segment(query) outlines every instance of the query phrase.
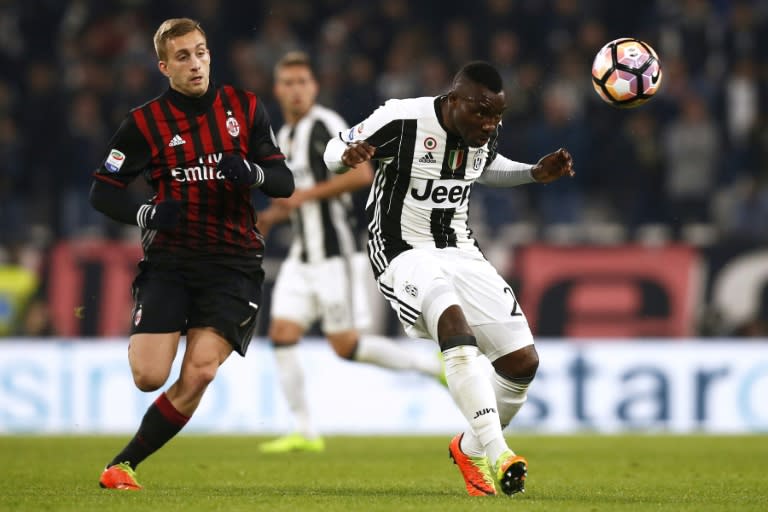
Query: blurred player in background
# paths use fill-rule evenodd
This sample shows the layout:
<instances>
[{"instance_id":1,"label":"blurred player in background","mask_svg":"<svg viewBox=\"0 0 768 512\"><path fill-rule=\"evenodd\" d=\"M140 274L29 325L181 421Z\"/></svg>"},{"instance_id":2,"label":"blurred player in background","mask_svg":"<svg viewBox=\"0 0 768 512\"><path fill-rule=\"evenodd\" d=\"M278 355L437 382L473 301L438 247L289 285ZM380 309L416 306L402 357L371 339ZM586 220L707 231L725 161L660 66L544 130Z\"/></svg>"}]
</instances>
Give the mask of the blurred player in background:
<instances>
[{"instance_id":1,"label":"blurred player in background","mask_svg":"<svg viewBox=\"0 0 768 512\"><path fill-rule=\"evenodd\" d=\"M547 183L573 174L571 155L563 149L544 156L536 165L517 163L497 154L496 149L505 102L499 71L486 62L472 62L463 67L454 78L452 88L446 95L389 101L352 129L341 131L328 143L324 158L329 169L340 174L371 159L379 161L367 207L369 234L368 253L381 293L389 300L409 336L432 338L438 342L445 360L447 382L451 395L471 427L453 438L448 450L461 472L470 495L509 494L523 492L528 462L509 448L502 432L523 404L539 363L530 329L511 288L483 256L467 225L468 201L472 184L476 181L490 186L509 187L534 182ZM481 353L488 357L495 370L490 379L478 357Z\"/></svg>"},{"instance_id":2,"label":"blurred player in background","mask_svg":"<svg viewBox=\"0 0 768 512\"><path fill-rule=\"evenodd\" d=\"M279 271L273 292L269 336L274 346L281 387L297 423L297 432L260 445L263 452L322 451L324 444L311 420L304 384L304 374L298 355L298 342L313 322L319 319L323 331L337 355L350 361L365 362L396 370L414 370L438 378L442 377L442 364L437 355L410 352L389 339L359 333L371 322L364 281L371 275L355 233L351 192L370 185L373 174L371 165L365 161L344 175L331 175L323 162L324 147L331 137L348 127L338 114L315 103L318 87L308 56L301 52L290 52L276 64L274 90L286 123L278 132L278 142L294 175L296 190L290 198L273 200L269 208L259 213L259 228L264 234L275 223L290 219L294 236L289 255Z\"/></svg>"},{"instance_id":3,"label":"blurred player in background","mask_svg":"<svg viewBox=\"0 0 768 512\"><path fill-rule=\"evenodd\" d=\"M150 405L132 441L110 461L100 478L101 488L139 490L134 469L180 431L194 413L209 383L234 349L244 357L256 323L263 280L263 239L256 228L250 188L257 187L269 197L289 197L294 188L293 178L275 141L266 110L254 94L228 86L215 86L209 80L210 58L205 32L196 21L184 18L164 20L153 37L160 71L170 80L168 91L130 112L112 139L107 156L96 173L91 192L92 206L117 221L140 226L144 253L132 290L135 302L128 356L135 384L142 391L156 391L167 381L182 333L186 333L186 347L178 379ZM125 186L143 174L155 191L154 197L144 204L134 203Z\"/></svg>"}]
</instances>

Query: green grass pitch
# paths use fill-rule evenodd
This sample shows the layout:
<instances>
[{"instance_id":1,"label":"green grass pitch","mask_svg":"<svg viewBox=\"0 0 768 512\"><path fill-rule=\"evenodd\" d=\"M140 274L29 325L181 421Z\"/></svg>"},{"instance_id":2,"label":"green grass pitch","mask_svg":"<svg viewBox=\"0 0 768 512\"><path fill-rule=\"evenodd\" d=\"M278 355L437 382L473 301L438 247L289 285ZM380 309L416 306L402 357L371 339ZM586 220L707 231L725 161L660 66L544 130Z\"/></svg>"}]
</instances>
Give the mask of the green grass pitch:
<instances>
[{"instance_id":1,"label":"green grass pitch","mask_svg":"<svg viewBox=\"0 0 768 512\"><path fill-rule=\"evenodd\" d=\"M511 446L528 457L530 464L527 491L524 495L471 498L465 494L462 479L446 454L450 437L328 437L326 452L319 454L261 455L256 447L263 437L182 435L142 464L138 473L143 492L117 492L98 489L97 480L104 463L127 441L128 437L0 437L0 511L194 512L199 511L398 511L621 511L768 511L768 436L668 436L664 435L604 436L509 436Z\"/></svg>"}]
</instances>

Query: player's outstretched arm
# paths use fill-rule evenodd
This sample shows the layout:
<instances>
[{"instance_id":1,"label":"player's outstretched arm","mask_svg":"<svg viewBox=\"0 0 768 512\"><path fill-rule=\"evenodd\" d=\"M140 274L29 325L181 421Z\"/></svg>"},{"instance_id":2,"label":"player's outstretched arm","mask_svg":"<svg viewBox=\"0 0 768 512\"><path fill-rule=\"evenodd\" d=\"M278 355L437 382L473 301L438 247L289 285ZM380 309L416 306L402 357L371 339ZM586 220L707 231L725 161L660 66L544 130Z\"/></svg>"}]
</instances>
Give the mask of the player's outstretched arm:
<instances>
[{"instance_id":1,"label":"player's outstretched arm","mask_svg":"<svg viewBox=\"0 0 768 512\"><path fill-rule=\"evenodd\" d=\"M364 140L347 144L335 136L328 143L324 155L324 160L328 169L332 172L339 174L347 172L349 169L357 165L371 160L375 154L376 148Z\"/></svg>"},{"instance_id":2,"label":"player's outstretched arm","mask_svg":"<svg viewBox=\"0 0 768 512\"><path fill-rule=\"evenodd\" d=\"M535 166L531 170L531 174L535 181L541 183L549 183L565 176L571 177L575 176L572 157L566 149L560 147L560 149L541 158Z\"/></svg>"}]
</instances>

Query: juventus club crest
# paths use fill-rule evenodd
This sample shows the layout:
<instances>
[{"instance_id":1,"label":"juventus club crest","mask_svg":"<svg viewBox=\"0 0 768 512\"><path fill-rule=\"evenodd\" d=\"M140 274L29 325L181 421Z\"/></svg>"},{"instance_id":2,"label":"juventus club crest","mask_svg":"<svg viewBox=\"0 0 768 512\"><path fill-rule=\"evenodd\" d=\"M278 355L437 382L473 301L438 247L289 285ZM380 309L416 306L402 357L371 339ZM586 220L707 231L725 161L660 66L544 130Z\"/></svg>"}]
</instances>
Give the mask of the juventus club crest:
<instances>
[{"instance_id":1,"label":"juventus club crest","mask_svg":"<svg viewBox=\"0 0 768 512\"><path fill-rule=\"evenodd\" d=\"M484 154L484 150L481 148L477 150L475 157L473 160L473 168L474 170L478 170L481 168L483 161Z\"/></svg>"},{"instance_id":2,"label":"juventus club crest","mask_svg":"<svg viewBox=\"0 0 768 512\"><path fill-rule=\"evenodd\" d=\"M227 113L226 126L227 130L231 137L237 137L240 133L240 126L236 118L232 116L232 111L228 110Z\"/></svg>"}]
</instances>

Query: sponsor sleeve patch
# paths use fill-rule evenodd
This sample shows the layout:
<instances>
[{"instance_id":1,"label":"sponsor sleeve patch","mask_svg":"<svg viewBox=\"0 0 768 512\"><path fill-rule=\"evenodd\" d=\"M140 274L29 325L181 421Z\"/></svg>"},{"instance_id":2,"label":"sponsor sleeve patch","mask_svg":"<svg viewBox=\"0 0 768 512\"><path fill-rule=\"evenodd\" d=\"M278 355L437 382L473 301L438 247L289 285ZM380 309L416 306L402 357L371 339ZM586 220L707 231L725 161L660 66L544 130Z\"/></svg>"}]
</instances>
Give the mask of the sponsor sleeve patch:
<instances>
[{"instance_id":1,"label":"sponsor sleeve patch","mask_svg":"<svg viewBox=\"0 0 768 512\"><path fill-rule=\"evenodd\" d=\"M107 170L112 173L117 173L121 168L125 161L125 154L118 150L112 149L109 154L106 160L104 165Z\"/></svg>"}]
</instances>

